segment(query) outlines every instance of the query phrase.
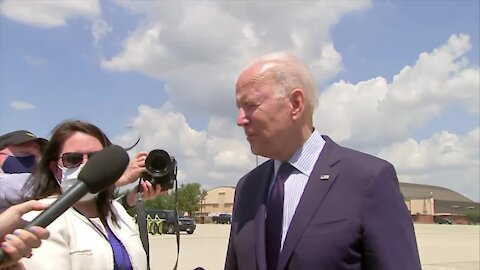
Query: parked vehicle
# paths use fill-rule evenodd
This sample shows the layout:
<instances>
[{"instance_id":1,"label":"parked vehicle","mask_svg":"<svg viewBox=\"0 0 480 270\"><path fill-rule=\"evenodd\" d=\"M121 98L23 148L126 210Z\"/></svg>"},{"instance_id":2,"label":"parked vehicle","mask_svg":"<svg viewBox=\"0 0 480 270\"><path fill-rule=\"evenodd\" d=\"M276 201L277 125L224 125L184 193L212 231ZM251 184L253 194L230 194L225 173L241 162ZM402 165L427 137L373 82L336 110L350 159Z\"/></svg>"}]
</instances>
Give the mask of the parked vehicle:
<instances>
[{"instance_id":1,"label":"parked vehicle","mask_svg":"<svg viewBox=\"0 0 480 270\"><path fill-rule=\"evenodd\" d=\"M220 214L220 215L212 217L212 221L217 224L231 224L232 218L233 217L229 214Z\"/></svg>"},{"instance_id":2,"label":"parked vehicle","mask_svg":"<svg viewBox=\"0 0 480 270\"><path fill-rule=\"evenodd\" d=\"M454 223L450 220L445 218L438 218L437 220L436 218L436 223L439 224L452 224Z\"/></svg>"},{"instance_id":3,"label":"parked vehicle","mask_svg":"<svg viewBox=\"0 0 480 270\"><path fill-rule=\"evenodd\" d=\"M153 219L158 218L162 220L162 227L157 229L163 233L171 234L175 233L175 212L176 211L172 210L145 209L146 215ZM192 235L196 228L196 224L193 218L185 217L180 211L178 214L178 219L179 231L184 231Z\"/></svg>"}]
</instances>

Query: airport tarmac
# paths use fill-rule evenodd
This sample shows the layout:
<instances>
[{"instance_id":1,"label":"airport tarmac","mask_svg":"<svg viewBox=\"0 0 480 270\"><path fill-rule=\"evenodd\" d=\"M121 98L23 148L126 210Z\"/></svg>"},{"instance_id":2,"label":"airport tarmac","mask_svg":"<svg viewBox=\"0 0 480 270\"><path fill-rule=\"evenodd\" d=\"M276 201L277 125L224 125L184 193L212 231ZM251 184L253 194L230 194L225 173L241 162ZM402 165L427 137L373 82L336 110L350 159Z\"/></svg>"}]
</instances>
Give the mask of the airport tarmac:
<instances>
[{"instance_id":1,"label":"airport tarmac","mask_svg":"<svg viewBox=\"0 0 480 270\"><path fill-rule=\"evenodd\" d=\"M415 224L415 230L423 270L480 270L480 226L466 225ZM224 268L224 264L230 226L219 224L198 224L195 232L191 236L183 232L180 235L180 250L178 270L192 270L198 267L202 267L206 270L220 270ZM177 256L176 235L149 235L150 249L150 264L152 270L173 269Z\"/></svg>"}]
</instances>

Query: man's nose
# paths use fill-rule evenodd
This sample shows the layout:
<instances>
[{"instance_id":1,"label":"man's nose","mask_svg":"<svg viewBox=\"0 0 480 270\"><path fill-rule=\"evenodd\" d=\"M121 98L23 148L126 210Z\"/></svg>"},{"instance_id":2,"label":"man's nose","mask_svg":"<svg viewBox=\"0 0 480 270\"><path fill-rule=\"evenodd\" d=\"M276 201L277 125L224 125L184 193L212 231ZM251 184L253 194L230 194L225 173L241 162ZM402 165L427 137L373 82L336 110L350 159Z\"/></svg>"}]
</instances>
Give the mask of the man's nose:
<instances>
[{"instance_id":1,"label":"man's nose","mask_svg":"<svg viewBox=\"0 0 480 270\"><path fill-rule=\"evenodd\" d=\"M239 126L243 126L247 124L248 123L248 119L247 119L245 111L241 108L240 108L238 112L237 119L237 125Z\"/></svg>"}]
</instances>

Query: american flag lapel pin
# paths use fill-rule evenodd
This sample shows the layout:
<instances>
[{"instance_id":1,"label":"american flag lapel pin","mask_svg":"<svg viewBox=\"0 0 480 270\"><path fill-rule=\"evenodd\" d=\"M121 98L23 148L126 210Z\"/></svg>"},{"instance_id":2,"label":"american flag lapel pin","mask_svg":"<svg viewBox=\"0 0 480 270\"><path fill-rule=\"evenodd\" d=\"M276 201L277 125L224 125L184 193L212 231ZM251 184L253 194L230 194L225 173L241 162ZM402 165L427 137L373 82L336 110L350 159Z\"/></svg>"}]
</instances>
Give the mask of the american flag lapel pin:
<instances>
[{"instance_id":1,"label":"american flag lapel pin","mask_svg":"<svg viewBox=\"0 0 480 270\"><path fill-rule=\"evenodd\" d=\"M329 180L329 177L331 176L327 175L321 175L320 178L320 180L326 180L324 181Z\"/></svg>"}]
</instances>

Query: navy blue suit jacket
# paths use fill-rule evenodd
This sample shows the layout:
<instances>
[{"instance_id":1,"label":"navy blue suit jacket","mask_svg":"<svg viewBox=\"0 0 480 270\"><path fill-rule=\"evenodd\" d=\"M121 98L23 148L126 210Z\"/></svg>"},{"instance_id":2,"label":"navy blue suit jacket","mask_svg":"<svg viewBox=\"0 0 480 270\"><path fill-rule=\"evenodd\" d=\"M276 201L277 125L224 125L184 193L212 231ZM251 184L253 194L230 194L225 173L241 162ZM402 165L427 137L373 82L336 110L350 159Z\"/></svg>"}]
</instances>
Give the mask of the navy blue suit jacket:
<instances>
[{"instance_id":1,"label":"navy blue suit jacket","mask_svg":"<svg viewBox=\"0 0 480 270\"><path fill-rule=\"evenodd\" d=\"M328 136L323 136L326 143L315 165L290 225L279 260L277 269L293 269L297 270L318 269L324 270L359 269L387 270L391 269L406 270L416 270L421 269L412 219L400 191L394 167L387 161L337 145ZM273 161L269 160L251 171L239 180L236 188L232 224L228 247L225 269L266 270L265 243L265 230L266 198L273 169ZM329 175L328 180L320 179L325 175Z\"/></svg>"}]
</instances>

